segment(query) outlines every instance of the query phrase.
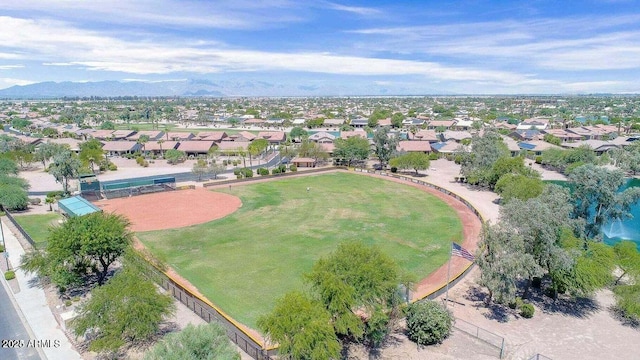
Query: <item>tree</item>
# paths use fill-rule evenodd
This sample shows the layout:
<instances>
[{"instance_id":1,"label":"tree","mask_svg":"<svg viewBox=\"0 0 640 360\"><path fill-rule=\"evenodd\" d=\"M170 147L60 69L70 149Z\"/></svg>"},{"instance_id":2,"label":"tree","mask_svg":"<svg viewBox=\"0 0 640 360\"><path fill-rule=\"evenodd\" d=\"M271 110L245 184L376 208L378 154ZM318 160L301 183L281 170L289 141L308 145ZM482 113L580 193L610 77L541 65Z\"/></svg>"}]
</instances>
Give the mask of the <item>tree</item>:
<instances>
[{"instance_id":1,"label":"tree","mask_svg":"<svg viewBox=\"0 0 640 360\"><path fill-rule=\"evenodd\" d=\"M316 161L321 160L325 160L329 158L328 153L323 149L321 145L315 142L308 139L303 139L298 149L298 155L302 157L307 157L315 159Z\"/></svg>"},{"instance_id":2,"label":"tree","mask_svg":"<svg viewBox=\"0 0 640 360\"><path fill-rule=\"evenodd\" d=\"M70 150L66 150L60 152L54 156L49 168L49 172L54 176L56 180L62 184L64 193L69 194L69 181L78 177L79 171L81 164L79 159Z\"/></svg>"},{"instance_id":3,"label":"tree","mask_svg":"<svg viewBox=\"0 0 640 360\"><path fill-rule=\"evenodd\" d=\"M101 123L100 128L102 130L115 130L115 127L114 123L108 120Z\"/></svg>"},{"instance_id":4,"label":"tree","mask_svg":"<svg viewBox=\"0 0 640 360\"><path fill-rule=\"evenodd\" d=\"M396 112L398 113L394 113L391 117L391 123L394 128L401 128L402 126L403 121L405 118L405 117L402 113Z\"/></svg>"},{"instance_id":5,"label":"tree","mask_svg":"<svg viewBox=\"0 0 640 360\"><path fill-rule=\"evenodd\" d=\"M218 360L240 360L240 355L234 348L228 338L225 329L215 321L208 324L196 326L189 324L180 332L168 334L151 348L144 356L144 360Z\"/></svg>"},{"instance_id":6,"label":"tree","mask_svg":"<svg viewBox=\"0 0 640 360\"><path fill-rule=\"evenodd\" d=\"M166 141L163 139L158 139L157 142L158 146L159 144L161 156L162 157L164 158L164 152L162 146L162 144Z\"/></svg>"},{"instance_id":7,"label":"tree","mask_svg":"<svg viewBox=\"0 0 640 360\"><path fill-rule=\"evenodd\" d=\"M563 233L569 229L577 229L577 222L570 217L573 207L571 197L568 190L556 185L547 185L544 192L540 196L523 201L518 199L512 199L500 209L501 224L507 232L517 234L523 239L524 247L523 252L532 256L536 264L548 274L554 273L566 274L573 264L573 260L569 253L562 247L561 240ZM526 278L525 299L532 278ZM556 277L556 282L561 280Z\"/></svg>"},{"instance_id":8,"label":"tree","mask_svg":"<svg viewBox=\"0 0 640 360\"><path fill-rule=\"evenodd\" d=\"M46 161L50 160L54 156L59 153L69 149L64 145L57 144L55 143L48 142L38 146L34 155L36 161L41 161L43 165L46 169Z\"/></svg>"},{"instance_id":9,"label":"tree","mask_svg":"<svg viewBox=\"0 0 640 360\"><path fill-rule=\"evenodd\" d=\"M12 210L26 210L29 205L27 191L29 187L29 183L25 180L17 176L18 172L18 167L15 162L8 158L0 158L0 206L5 209Z\"/></svg>"},{"instance_id":10,"label":"tree","mask_svg":"<svg viewBox=\"0 0 640 360\"><path fill-rule=\"evenodd\" d=\"M0 158L0 174L13 175L18 175L19 170L17 165L14 161L9 158Z\"/></svg>"},{"instance_id":11,"label":"tree","mask_svg":"<svg viewBox=\"0 0 640 360\"><path fill-rule=\"evenodd\" d=\"M322 258L315 263L310 273L306 274L305 278L331 316L336 334L358 340L364 339L376 346L383 337L380 333L386 334L389 318L389 314L395 311L399 302L398 286L403 282L408 283L403 277L398 266L392 259L375 247L370 247L358 242L348 242L339 245L337 249L330 255ZM375 327L367 326L372 324L366 322L361 316L356 313L361 311L369 319L384 320L375 322Z\"/></svg>"},{"instance_id":12,"label":"tree","mask_svg":"<svg viewBox=\"0 0 640 360\"><path fill-rule=\"evenodd\" d=\"M80 284L89 275L95 275L98 285L102 285L111 267L125 252L132 240L132 235L127 228L129 224L128 220L119 215L101 212L69 218L60 226L51 228L45 252L37 252L27 258L23 265L24 271L35 272L42 276L49 276L52 282L62 288L72 285Z\"/></svg>"},{"instance_id":13,"label":"tree","mask_svg":"<svg viewBox=\"0 0 640 360\"><path fill-rule=\"evenodd\" d=\"M82 336L88 332L92 333L92 338L89 349L93 351L115 351L127 343L139 343L148 339L158 332L160 323L176 310L171 295L158 293L156 285L133 268L126 266L121 270L102 287L94 288L91 293L91 297L77 308L78 316L70 323L75 336Z\"/></svg>"},{"instance_id":14,"label":"tree","mask_svg":"<svg viewBox=\"0 0 640 360\"><path fill-rule=\"evenodd\" d=\"M294 139L298 140L298 141L303 137L308 135L307 131L300 127L293 127L290 133L290 136Z\"/></svg>"},{"instance_id":15,"label":"tree","mask_svg":"<svg viewBox=\"0 0 640 360\"><path fill-rule=\"evenodd\" d=\"M373 138L374 146L375 146L374 153L378 157L381 167L388 163L390 159L396 151L398 144L398 138L394 136L389 136L389 127L382 127L376 131Z\"/></svg>"},{"instance_id":16,"label":"tree","mask_svg":"<svg viewBox=\"0 0 640 360\"><path fill-rule=\"evenodd\" d=\"M173 165L183 161L185 160L186 156L185 152L175 149L170 149L165 152L164 157L167 161L168 163Z\"/></svg>"},{"instance_id":17,"label":"tree","mask_svg":"<svg viewBox=\"0 0 640 360\"><path fill-rule=\"evenodd\" d=\"M265 150L266 150L269 145L269 144L268 140L264 139L256 139L249 144L247 149L250 156L250 166L252 166L252 160L251 162L252 157L258 156L260 154Z\"/></svg>"},{"instance_id":18,"label":"tree","mask_svg":"<svg viewBox=\"0 0 640 360\"><path fill-rule=\"evenodd\" d=\"M198 181L201 181L203 176L204 176L209 173L210 169L208 164L206 160L202 159L198 159L194 164L192 169L192 173L198 177Z\"/></svg>"},{"instance_id":19,"label":"tree","mask_svg":"<svg viewBox=\"0 0 640 360\"><path fill-rule=\"evenodd\" d=\"M422 301L411 304L408 308L406 317L407 327L407 335L410 340L420 345L430 345L440 343L450 335L453 326L454 318L452 314L442 305L434 301Z\"/></svg>"},{"instance_id":20,"label":"tree","mask_svg":"<svg viewBox=\"0 0 640 360\"><path fill-rule=\"evenodd\" d=\"M277 300L275 307L271 313L258 319L258 326L268 337L271 341L279 343L279 354L295 360L300 359L326 360L339 358L341 346L333 329L331 315L323 306L323 304L302 293L294 291L286 294L283 298Z\"/></svg>"},{"instance_id":21,"label":"tree","mask_svg":"<svg viewBox=\"0 0 640 360\"><path fill-rule=\"evenodd\" d=\"M92 173L95 173L95 164L100 163L105 159L104 155L104 151L102 149L102 143L96 139L92 139L81 144L80 145L80 151L79 158L83 166L90 166Z\"/></svg>"},{"instance_id":22,"label":"tree","mask_svg":"<svg viewBox=\"0 0 640 360\"><path fill-rule=\"evenodd\" d=\"M496 160L491 167L491 171L486 180L489 187L493 188L501 177L507 174L519 174L530 178L539 179L541 174L524 164L524 157L520 157L503 156Z\"/></svg>"},{"instance_id":23,"label":"tree","mask_svg":"<svg viewBox=\"0 0 640 360\"><path fill-rule=\"evenodd\" d=\"M472 139L472 153L461 152L457 155L461 156L461 174L466 177L469 183L484 186L490 186L493 175L492 171L494 163L502 157L511 157L508 149L499 134L492 130L486 130L482 136L474 135Z\"/></svg>"},{"instance_id":24,"label":"tree","mask_svg":"<svg viewBox=\"0 0 640 360\"><path fill-rule=\"evenodd\" d=\"M503 304L510 302L515 298L518 281L524 279L530 279L543 273L532 255L525 251L525 241L524 237L501 224L496 225L484 224L476 262L481 271L479 281L480 285L486 287L489 293L486 302L491 303L494 299Z\"/></svg>"},{"instance_id":25,"label":"tree","mask_svg":"<svg viewBox=\"0 0 640 360\"><path fill-rule=\"evenodd\" d=\"M139 137L137 142L142 145L142 152L144 153L146 149L145 146L146 144L150 139L149 135L144 134Z\"/></svg>"},{"instance_id":26,"label":"tree","mask_svg":"<svg viewBox=\"0 0 640 360\"><path fill-rule=\"evenodd\" d=\"M539 196L543 191L545 186L543 181L541 179L528 177L524 175L510 173L502 176L495 185L494 191L501 196L502 200L505 204L512 199L527 200Z\"/></svg>"},{"instance_id":27,"label":"tree","mask_svg":"<svg viewBox=\"0 0 640 360\"><path fill-rule=\"evenodd\" d=\"M625 181L623 173L619 170L612 170L602 167L588 164L577 168L570 174L569 179L574 189L572 194L575 199L574 216L585 221L584 231L587 237L591 238L600 234L602 225L611 221L626 219L630 217L630 208L640 197L640 188L631 187L620 193L618 191Z\"/></svg>"},{"instance_id":28,"label":"tree","mask_svg":"<svg viewBox=\"0 0 640 360\"><path fill-rule=\"evenodd\" d=\"M335 140L334 158L338 159L342 161L346 161L348 166L351 166L352 162L358 160L364 160L368 158L370 151L369 143L367 139L358 136L354 136L345 140L340 138Z\"/></svg>"},{"instance_id":29,"label":"tree","mask_svg":"<svg viewBox=\"0 0 640 360\"><path fill-rule=\"evenodd\" d=\"M13 150L9 153L11 157L19 166L23 170L27 170L36 159L35 154L34 155L35 150L31 145L22 144Z\"/></svg>"},{"instance_id":30,"label":"tree","mask_svg":"<svg viewBox=\"0 0 640 360\"><path fill-rule=\"evenodd\" d=\"M399 169L413 169L416 173L418 175L419 170L425 170L429 168L430 162L429 155L419 152L410 152L392 159L391 158L390 165Z\"/></svg>"}]
</instances>

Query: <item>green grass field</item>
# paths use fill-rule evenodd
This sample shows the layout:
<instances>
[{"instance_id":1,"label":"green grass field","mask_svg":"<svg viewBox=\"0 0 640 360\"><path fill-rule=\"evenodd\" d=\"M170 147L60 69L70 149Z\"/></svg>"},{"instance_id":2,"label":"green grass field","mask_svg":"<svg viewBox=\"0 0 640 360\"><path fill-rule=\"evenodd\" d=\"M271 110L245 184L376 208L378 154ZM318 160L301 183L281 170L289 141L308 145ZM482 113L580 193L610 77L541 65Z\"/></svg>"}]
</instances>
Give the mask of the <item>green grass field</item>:
<instances>
[{"instance_id":1,"label":"green grass field","mask_svg":"<svg viewBox=\"0 0 640 360\"><path fill-rule=\"evenodd\" d=\"M49 233L49 227L53 225L57 225L59 220L63 218L63 216L57 213L50 213L46 214L26 215L14 216L16 220L20 225L32 238L35 242L38 248L44 248L46 245Z\"/></svg>"},{"instance_id":2,"label":"green grass field","mask_svg":"<svg viewBox=\"0 0 640 360\"><path fill-rule=\"evenodd\" d=\"M454 210L437 198L415 188L379 179L347 173L332 173L233 187L225 191L241 197L243 205L237 212L225 218L204 224L175 230L139 233L138 237L152 252L161 258L192 283L208 298L235 318L254 328L258 316L271 310L276 299L291 290L303 288L302 274L309 271L316 260L334 250L341 241L355 239L377 246L397 260L401 267L420 280L447 261L451 240L462 241L462 225Z\"/></svg>"}]
</instances>

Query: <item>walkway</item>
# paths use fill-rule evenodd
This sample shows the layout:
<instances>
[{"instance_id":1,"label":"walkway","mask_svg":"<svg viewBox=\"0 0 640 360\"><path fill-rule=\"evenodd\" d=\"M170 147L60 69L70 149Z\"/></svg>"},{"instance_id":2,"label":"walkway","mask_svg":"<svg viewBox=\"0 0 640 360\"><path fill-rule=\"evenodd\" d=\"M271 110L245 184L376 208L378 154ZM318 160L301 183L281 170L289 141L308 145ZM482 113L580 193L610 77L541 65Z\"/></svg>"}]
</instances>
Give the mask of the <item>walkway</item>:
<instances>
[{"instance_id":1,"label":"walkway","mask_svg":"<svg viewBox=\"0 0 640 360\"><path fill-rule=\"evenodd\" d=\"M39 340L42 346L36 348L42 358L52 360L70 360L82 358L73 347L56 320L47 303L43 289L39 287L36 277L27 274L16 266L24 253L24 249L14 234L9 230L8 223L3 217L2 222L2 232L10 262L16 270L17 285L9 286L2 275L1 280L12 300L18 313L23 315L22 320L28 332L31 340Z\"/></svg>"}]
</instances>

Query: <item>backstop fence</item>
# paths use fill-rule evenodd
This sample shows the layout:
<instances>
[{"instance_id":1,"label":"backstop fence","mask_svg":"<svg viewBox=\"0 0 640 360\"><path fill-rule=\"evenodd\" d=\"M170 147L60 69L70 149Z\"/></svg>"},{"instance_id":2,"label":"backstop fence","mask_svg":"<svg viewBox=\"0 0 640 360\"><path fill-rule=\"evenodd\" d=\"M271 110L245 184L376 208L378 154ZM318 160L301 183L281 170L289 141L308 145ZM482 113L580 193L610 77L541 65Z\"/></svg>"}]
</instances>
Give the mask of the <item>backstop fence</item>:
<instances>
[{"instance_id":1,"label":"backstop fence","mask_svg":"<svg viewBox=\"0 0 640 360\"><path fill-rule=\"evenodd\" d=\"M127 197L165 191L171 191L176 189L176 182L175 177L159 177L155 178L130 179L125 181L118 181L102 182L100 191L103 198L109 199Z\"/></svg>"}]
</instances>

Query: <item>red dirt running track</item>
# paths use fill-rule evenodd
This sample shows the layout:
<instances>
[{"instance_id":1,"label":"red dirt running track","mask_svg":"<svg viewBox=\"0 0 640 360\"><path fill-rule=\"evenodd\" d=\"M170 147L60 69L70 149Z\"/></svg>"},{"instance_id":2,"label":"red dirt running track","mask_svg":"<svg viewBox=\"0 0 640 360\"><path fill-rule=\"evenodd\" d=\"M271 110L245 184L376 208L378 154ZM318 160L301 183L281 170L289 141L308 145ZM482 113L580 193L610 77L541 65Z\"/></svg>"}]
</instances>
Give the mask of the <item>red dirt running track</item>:
<instances>
[{"instance_id":1,"label":"red dirt running track","mask_svg":"<svg viewBox=\"0 0 640 360\"><path fill-rule=\"evenodd\" d=\"M131 222L131 230L135 232L142 231L159 230L177 228L204 223L226 216L236 211L242 204L238 197L227 194L214 192L200 188L198 189L180 190L156 193L124 198L99 201L94 204L105 211L125 215Z\"/></svg>"}]
</instances>

